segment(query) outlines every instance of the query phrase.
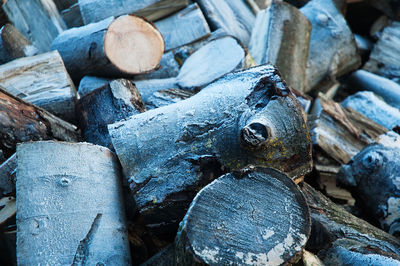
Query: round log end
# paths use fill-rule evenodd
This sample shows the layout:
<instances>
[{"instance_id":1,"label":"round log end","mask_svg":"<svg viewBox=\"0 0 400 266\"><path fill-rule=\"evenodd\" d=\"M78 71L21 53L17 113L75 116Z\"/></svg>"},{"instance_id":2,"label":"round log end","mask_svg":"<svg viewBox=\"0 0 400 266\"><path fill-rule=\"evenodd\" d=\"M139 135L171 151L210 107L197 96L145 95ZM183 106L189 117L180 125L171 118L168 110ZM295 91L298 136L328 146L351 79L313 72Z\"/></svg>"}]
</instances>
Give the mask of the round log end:
<instances>
[{"instance_id":1,"label":"round log end","mask_svg":"<svg viewBox=\"0 0 400 266\"><path fill-rule=\"evenodd\" d=\"M250 147L257 147L261 145L263 143L268 140L268 139L271 135L271 129L267 126L262 123L258 122L252 122L241 129L240 137L243 144Z\"/></svg>"},{"instance_id":2,"label":"round log end","mask_svg":"<svg viewBox=\"0 0 400 266\"><path fill-rule=\"evenodd\" d=\"M107 57L119 70L129 74L136 74L145 73L154 70L158 65L164 52L164 41L160 32L149 22L142 18L131 15L126 15L115 19L109 26L104 41L104 50Z\"/></svg>"}]
</instances>

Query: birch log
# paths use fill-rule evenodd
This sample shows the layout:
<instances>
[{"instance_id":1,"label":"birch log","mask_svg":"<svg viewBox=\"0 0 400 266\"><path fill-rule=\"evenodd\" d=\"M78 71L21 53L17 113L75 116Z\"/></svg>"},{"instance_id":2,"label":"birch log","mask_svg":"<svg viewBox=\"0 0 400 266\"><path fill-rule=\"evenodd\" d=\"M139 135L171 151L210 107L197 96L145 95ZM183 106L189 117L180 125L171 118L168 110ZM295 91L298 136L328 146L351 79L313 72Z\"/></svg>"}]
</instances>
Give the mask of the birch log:
<instances>
[{"instance_id":1,"label":"birch log","mask_svg":"<svg viewBox=\"0 0 400 266\"><path fill-rule=\"evenodd\" d=\"M307 241L311 227L309 211L303 195L293 181L283 173L272 169L256 169L250 172L246 172L239 175L231 174L224 175L202 189L195 197L186 215L180 225L176 240L175 256L177 265L226 265L231 263L235 265L281 265L296 261L301 253Z\"/></svg>"},{"instance_id":2,"label":"birch log","mask_svg":"<svg viewBox=\"0 0 400 266\"><path fill-rule=\"evenodd\" d=\"M76 127L62 120L48 112L42 109L20 99L8 93L0 87L0 148L5 154L7 158L15 152L16 144L22 142L53 139L68 141L78 141L80 138L78 133Z\"/></svg>"},{"instance_id":3,"label":"birch log","mask_svg":"<svg viewBox=\"0 0 400 266\"><path fill-rule=\"evenodd\" d=\"M17 192L17 260L19 265L37 265L41 264L62 265L130 265L130 255L125 222L119 164L113 154L106 148L85 143L67 143L49 141L20 144L17 149L17 180L16 184Z\"/></svg>"},{"instance_id":4,"label":"birch log","mask_svg":"<svg viewBox=\"0 0 400 266\"><path fill-rule=\"evenodd\" d=\"M311 148L303 111L294 96L282 81L275 68L269 64L239 72L228 74L211 84L189 99L133 116L128 120L113 124L108 127L114 147L123 167L124 173L131 185L139 211L143 214L147 224L155 229L161 225L172 225L175 231L177 222L182 218L195 193L205 185L228 170L239 169L249 164L274 167L283 170L295 179L309 172L311 168Z\"/></svg>"},{"instance_id":5,"label":"birch log","mask_svg":"<svg viewBox=\"0 0 400 266\"><path fill-rule=\"evenodd\" d=\"M257 64L273 63L278 68L287 84L298 91L304 91L306 88L306 73L309 45L311 30L311 23L298 9L285 2L275 2L274 0L268 9L263 10L258 13L254 28L252 32L249 50L251 55Z\"/></svg>"},{"instance_id":6,"label":"birch log","mask_svg":"<svg viewBox=\"0 0 400 266\"><path fill-rule=\"evenodd\" d=\"M45 52L49 51L52 42L62 31L66 29L66 26L58 12L57 8L52 0L32 0L28 1L22 0L6 0L2 6L10 22L23 34L31 41L34 46L38 48L39 52Z\"/></svg>"},{"instance_id":7,"label":"birch log","mask_svg":"<svg viewBox=\"0 0 400 266\"><path fill-rule=\"evenodd\" d=\"M111 16L116 16L133 13L133 14L146 17L150 20L154 21L167 16L187 6L189 1L185 0L140 0L142 1L134 0L117 0L113 1L103 0L78 0L84 24L87 24L100 21Z\"/></svg>"},{"instance_id":8,"label":"birch log","mask_svg":"<svg viewBox=\"0 0 400 266\"><path fill-rule=\"evenodd\" d=\"M75 113L76 89L65 67L61 57L57 51L50 52L38 55L32 57L20 58L0 66L0 86L4 87L9 92L14 95L41 107L54 114L70 122L75 121Z\"/></svg>"},{"instance_id":9,"label":"birch log","mask_svg":"<svg viewBox=\"0 0 400 266\"><path fill-rule=\"evenodd\" d=\"M118 77L148 72L154 70L158 65L164 51L164 42L162 36L152 24L141 18L131 15L127 15L116 18L111 17L102 21L77 28L69 29L58 36L53 42L52 49L59 51L65 63L67 69L73 79L78 81L83 75L108 76L116 76Z\"/></svg>"},{"instance_id":10,"label":"birch log","mask_svg":"<svg viewBox=\"0 0 400 266\"><path fill-rule=\"evenodd\" d=\"M38 52L37 48L32 45L30 41L25 38L12 24L5 24L0 30L0 65L21 57L33 56Z\"/></svg>"}]
</instances>

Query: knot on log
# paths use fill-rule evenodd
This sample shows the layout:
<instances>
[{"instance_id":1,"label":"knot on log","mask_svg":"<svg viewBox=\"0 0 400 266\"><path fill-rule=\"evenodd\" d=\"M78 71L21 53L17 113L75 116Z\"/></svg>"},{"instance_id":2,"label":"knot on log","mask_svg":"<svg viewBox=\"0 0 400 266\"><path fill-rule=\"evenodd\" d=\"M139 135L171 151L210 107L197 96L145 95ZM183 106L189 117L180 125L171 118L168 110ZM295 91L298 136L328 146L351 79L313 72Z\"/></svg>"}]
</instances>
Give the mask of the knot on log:
<instances>
[{"instance_id":1,"label":"knot on log","mask_svg":"<svg viewBox=\"0 0 400 266\"><path fill-rule=\"evenodd\" d=\"M271 135L271 129L267 126L259 122L252 122L245 126L241 129L240 136L242 143L246 146L254 147L258 147L266 141Z\"/></svg>"}]
</instances>

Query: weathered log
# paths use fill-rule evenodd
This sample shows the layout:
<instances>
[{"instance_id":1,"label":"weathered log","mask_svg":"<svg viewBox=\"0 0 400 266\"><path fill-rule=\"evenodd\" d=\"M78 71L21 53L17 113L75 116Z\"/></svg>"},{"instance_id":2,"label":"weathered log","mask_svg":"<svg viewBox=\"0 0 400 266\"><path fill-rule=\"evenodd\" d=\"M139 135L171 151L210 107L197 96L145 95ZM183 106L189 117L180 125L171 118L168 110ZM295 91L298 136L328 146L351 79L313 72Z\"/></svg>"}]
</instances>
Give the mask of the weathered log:
<instances>
[{"instance_id":1,"label":"weathered log","mask_svg":"<svg viewBox=\"0 0 400 266\"><path fill-rule=\"evenodd\" d=\"M243 0L232 1L220 0L197 0L197 2L201 8L210 26L211 30L216 30L220 28L224 30L228 34L233 36L239 39L243 44L247 46L249 44L251 32L253 28L255 20L255 16L244 2Z\"/></svg>"},{"instance_id":2,"label":"weathered log","mask_svg":"<svg viewBox=\"0 0 400 266\"><path fill-rule=\"evenodd\" d=\"M288 264L299 259L298 255L302 252L308 238L311 227L309 211L303 195L293 181L283 173L272 169L264 169L260 168L238 174L226 174L205 187L197 194L181 224L177 234L175 254L177 265L225 265L230 263L238 265L277 265Z\"/></svg>"},{"instance_id":3,"label":"weathered log","mask_svg":"<svg viewBox=\"0 0 400 266\"><path fill-rule=\"evenodd\" d=\"M370 55L368 54L372 51L373 47L374 44L366 37L358 34L354 34L355 39L358 50L359 51L361 55Z\"/></svg>"},{"instance_id":4,"label":"weathered log","mask_svg":"<svg viewBox=\"0 0 400 266\"><path fill-rule=\"evenodd\" d=\"M15 197L9 196L5 197L2 197L0 200L0 225L4 224L5 222L15 216L16 212L16 202Z\"/></svg>"},{"instance_id":5,"label":"weathered log","mask_svg":"<svg viewBox=\"0 0 400 266\"><path fill-rule=\"evenodd\" d=\"M171 50L184 45L198 40L206 37L210 34L210 30L205 18L198 5L195 3L178 12L173 15L166 18L162 20L155 22L156 27L160 32L164 38L165 44L165 50Z\"/></svg>"},{"instance_id":6,"label":"weathered log","mask_svg":"<svg viewBox=\"0 0 400 266\"><path fill-rule=\"evenodd\" d=\"M173 88L168 88L170 89L160 89L155 92L149 96L146 100L146 108L151 109L157 108L175 103L186 99L194 95L194 93L186 90Z\"/></svg>"},{"instance_id":7,"label":"weathered log","mask_svg":"<svg viewBox=\"0 0 400 266\"><path fill-rule=\"evenodd\" d=\"M68 8L62 11L61 10L61 15L66 24L68 28L79 27L83 26L84 25L78 2Z\"/></svg>"},{"instance_id":8,"label":"weathered log","mask_svg":"<svg viewBox=\"0 0 400 266\"><path fill-rule=\"evenodd\" d=\"M10 24L5 24L0 30L0 65L21 57L32 56L38 53L37 48L32 45L30 41L25 38L14 26Z\"/></svg>"},{"instance_id":9,"label":"weathered log","mask_svg":"<svg viewBox=\"0 0 400 266\"><path fill-rule=\"evenodd\" d=\"M338 175L338 181L342 184L351 188L354 196L361 204L367 208L372 215L374 219L380 221L381 228L393 235L400 236L400 184L399 186L400 179L397 175L400 170L400 160L399 162L400 149L396 147L386 147L382 145L376 144L367 147L355 156L352 159L347 165L343 165Z\"/></svg>"},{"instance_id":10,"label":"weathered log","mask_svg":"<svg viewBox=\"0 0 400 266\"><path fill-rule=\"evenodd\" d=\"M7 158L15 152L16 144L22 142L34 140L42 140L55 139L67 141L78 141L80 138L75 126L72 125L62 120L48 112L10 94L0 87L0 148L5 154Z\"/></svg>"},{"instance_id":11,"label":"weathered log","mask_svg":"<svg viewBox=\"0 0 400 266\"><path fill-rule=\"evenodd\" d=\"M145 111L144 104L138 91L131 81L123 79L113 80L106 85L91 92L82 97L78 102L77 107L77 113L78 119L84 140L94 144L100 145L109 148L110 150L114 150L106 125L114 123L129 117L129 116L140 113Z\"/></svg>"},{"instance_id":12,"label":"weathered log","mask_svg":"<svg viewBox=\"0 0 400 266\"><path fill-rule=\"evenodd\" d=\"M125 176L130 182L139 211L143 214L147 224L156 229L160 226L172 224L176 230L176 222L181 220L187 207L197 191L205 185L228 170L239 169L249 164L281 169L295 179L304 175L311 170L311 148L303 111L294 96L282 81L276 69L270 65L262 66L226 75L186 100L139 114L126 121L109 125L109 130L114 147L123 167Z\"/></svg>"},{"instance_id":13,"label":"weathered log","mask_svg":"<svg viewBox=\"0 0 400 266\"><path fill-rule=\"evenodd\" d=\"M36 265L40 264L63 265L130 265L130 257L122 199L119 163L112 153L106 148L85 143L65 143L50 141L42 142L24 143L18 146L17 151L17 240L17 259L19 265Z\"/></svg>"},{"instance_id":14,"label":"weathered log","mask_svg":"<svg viewBox=\"0 0 400 266\"><path fill-rule=\"evenodd\" d=\"M97 89L106 85L110 82L110 79L103 78L91 76L86 76L82 78L79 84L78 90L78 94L82 97L91 92Z\"/></svg>"},{"instance_id":15,"label":"weathered log","mask_svg":"<svg viewBox=\"0 0 400 266\"><path fill-rule=\"evenodd\" d=\"M159 64L159 68L153 72L145 74L140 75L136 75L134 76L134 80L158 79L159 79L175 77L179 74L180 66L175 58L175 55L173 51L169 51L169 52L164 53Z\"/></svg>"},{"instance_id":16,"label":"weathered log","mask_svg":"<svg viewBox=\"0 0 400 266\"><path fill-rule=\"evenodd\" d=\"M342 250L343 254L351 251L356 252L360 260L353 262L356 265L364 265L361 260L372 255L398 259L400 254L400 241L391 235L375 227L363 220L354 216L341 207L337 205L307 184L302 182L301 188L311 212L312 227L310 236L306 248L317 253L320 258L325 259L324 253L333 245L334 249L341 241L353 244L347 246L346 250ZM385 264L377 264L380 265L387 265Z\"/></svg>"},{"instance_id":17,"label":"weathered log","mask_svg":"<svg viewBox=\"0 0 400 266\"><path fill-rule=\"evenodd\" d=\"M99 22L77 28L70 29L61 33L53 42L51 48L59 51L72 78L79 79L84 75L109 76L116 76L120 77L126 75L138 74L151 71L155 69L161 59L164 49L164 42L162 36L154 26L150 23L141 18L131 15L127 15L116 18L112 17Z\"/></svg>"},{"instance_id":18,"label":"weathered log","mask_svg":"<svg viewBox=\"0 0 400 266\"><path fill-rule=\"evenodd\" d=\"M351 108L356 111L362 114L375 122L389 129L392 129L397 126L400 126L400 110L391 106L384 101L380 98L376 96L373 92L367 91L362 91L348 97L342 102L342 106Z\"/></svg>"},{"instance_id":19,"label":"weathered log","mask_svg":"<svg viewBox=\"0 0 400 266\"><path fill-rule=\"evenodd\" d=\"M27 101L39 106L69 122L75 122L75 113L76 89L65 67L61 57L57 51L50 52L30 57L20 58L0 66L0 86L4 87L10 93Z\"/></svg>"},{"instance_id":20,"label":"weathered log","mask_svg":"<svg viewBox=\"0 0 400 266\"><path fill-rule=\"evenodd\" d=\"M176 244L172 243L155 255L145 262L140 265L143 266L171 266L176 265L175 262L175 245Z\"/></svg>"},{"instance_id":21,"label":"weathered log","mask_svg":"<svg viewBox=\"0 0 400 266\"><path fill-rule=\"evenodd\" d=\"M318 100L321 106L321 109L317 115L317 118L310 121L310 125L311 137L313 145L317 145L331 157L341 164L349 162L351 158L376 139L382 134L389 130L350 108L344 108L340 106L340 104L326 98L323 94L319 94L319 98Z\"/></svg>"},{"instance_id":22,"label":"weathered log","mask_svg":"<svg viewBox=\"0 0 400 266\"><path fill-rule=\"evenodd\" d=\"M15 184L16 166L17 168L16 161L16 157L15 152L13 155L0 165L0 196L11 195L11 194L15 195Z\"/></svg>"},{"instance_id":23,"label":"weathered log","mask_svg":"<svg viewBox=\"0 0 400 266\"><path fill-rule=\"evenodd\" d=\"M348 26L343 16L335 6L332 0L313 0L299 10L312 22L312 29L309 49L307 71L307 77L308 91L314 88L325 79L328 78L342 75L356 69L361 63L361 59L358 54L356 44L353 35Z\"/></svg>"},{"instance_id":24,"label":"weathered log","mask_svg":"<svg viewBox=\"0 0 400 266\"><path fill-rule=\"evenodd\" d=\"M66 26L61 17L53 1L51 0L32 0L28 1L22 0L8 0L3 3L2 8L6 14L9 20L21 33L25 35L40 52L45 52L49 51L52 42L62 31L66 29Z\"/></svg>"},{"instance_id":25,"label":"weathered log","mask_svg":"<svg viewBox=\"0 0 400 266\"><path fill-rule=\"evenodd\" d=\"M78 2L78 0L53 0L54 2L54 3L59 11L60 12L65 9L69 8L70 7Z\"/></svg>"},{"instance_id":26,"label":"weathered log","mask_svg":"<svg viewBox=\"0 0 400 266\"><path fill-rule=\"evenodd\" d=\"M380 35L384 28L385 28L390 25L392 21L386 16L383 15L376 19L376 20L372 25L370 29L369 34L373 39L375 41L379 40Z\"/></svg>"},{"instance_id":27,"label":"weathered log","mask_svg":"<svg viewBox=\"0 0 400 266\"><path fill-rule=\"evenodd\" d=\"M300 91L304 91L306 87L306 71L308 55L308 50L311 31L311 23L298 9L285 2L279 2L273 1L269 8L258 13L254 28L252 32L249 50L251 55L257 64L273 63L278 68L287 84L293 88Z\"/></svg>"},{"instance_id":28,"label":"weathered log","mask_svg":"<svg viewBox=\"0 0 400 266\"><path fill-rule=\"evenodd\" d=\"M154 21L167 16L187 6L189 1L185 0L146 0L142 1L132 0L117 0L113 1L101 0L79 0L79 5L83 20L85 24L96 22L107 18L111 16L116 16L128 14L133 14L146 17L150 20Z\"/></svg>"}]
</instances>

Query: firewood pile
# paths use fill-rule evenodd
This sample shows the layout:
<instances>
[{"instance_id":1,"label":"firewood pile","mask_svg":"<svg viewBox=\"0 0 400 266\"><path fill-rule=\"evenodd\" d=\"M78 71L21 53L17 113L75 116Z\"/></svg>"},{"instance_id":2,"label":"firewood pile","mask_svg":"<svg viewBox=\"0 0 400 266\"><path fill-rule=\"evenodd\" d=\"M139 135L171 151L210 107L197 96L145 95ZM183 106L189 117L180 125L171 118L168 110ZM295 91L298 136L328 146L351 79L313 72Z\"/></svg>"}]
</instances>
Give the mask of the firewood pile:
<instances>
[{"instance_id":1,"label":"firewood pile","mask_svg":"<svg viewBox=\"0 0 400 266\"><path fill-rule=\"evenodd\" d=\"M9 0L2 0L0 17L0 265L344 265L400 265L400 2L395 0Z\"/></svg>"}]
</instances>

